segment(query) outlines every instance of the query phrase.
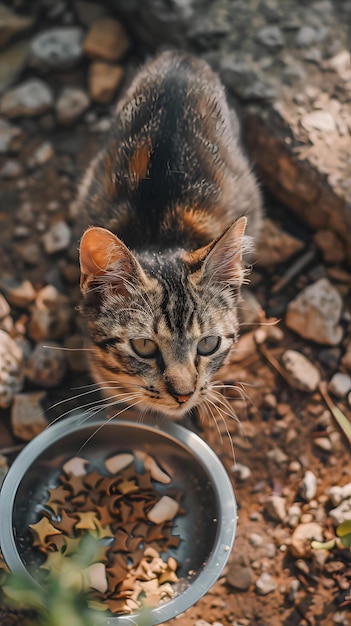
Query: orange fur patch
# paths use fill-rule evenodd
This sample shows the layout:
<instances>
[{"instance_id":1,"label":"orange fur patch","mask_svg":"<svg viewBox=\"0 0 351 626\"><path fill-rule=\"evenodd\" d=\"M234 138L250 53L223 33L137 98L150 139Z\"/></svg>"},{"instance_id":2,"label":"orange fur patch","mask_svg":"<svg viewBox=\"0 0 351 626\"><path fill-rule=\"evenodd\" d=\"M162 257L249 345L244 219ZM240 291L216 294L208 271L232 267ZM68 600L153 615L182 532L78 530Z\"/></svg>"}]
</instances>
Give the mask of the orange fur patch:
<instances>
[{"instance_id":1,"label":"orange fur patch","mask_svg":"<svg viewBox=\"0 0 351 626\"><path fill-rule=\"evenodd\" d=\"M140 180L144 179L147 173L149 166L151 153L148 145L142 143L136 150L130 159L128 167L130 176L135 180L139 182Z\"/></svg>"}]
</instances>

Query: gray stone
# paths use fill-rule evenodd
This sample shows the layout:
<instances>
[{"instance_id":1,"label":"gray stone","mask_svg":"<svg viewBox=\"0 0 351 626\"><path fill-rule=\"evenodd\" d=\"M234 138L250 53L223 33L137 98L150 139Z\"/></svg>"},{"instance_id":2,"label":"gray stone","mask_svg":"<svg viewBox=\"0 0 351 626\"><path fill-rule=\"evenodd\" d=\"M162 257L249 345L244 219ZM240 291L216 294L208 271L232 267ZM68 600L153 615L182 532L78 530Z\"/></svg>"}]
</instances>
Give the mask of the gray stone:
<instances>
[{"instance_id":1,"label":"gray stone","mask_svg":"<svg viewBox=\"0 0 351 626\"><path fill-rule=\"evenodd\" d=\"M343 500L339 505L339 506L329 511L329 516L336 525L340 525L343 522L347 520L351 520L351 497Z\"/></svg>"},{"instance_id":2,"label":"gray stone","mask_svg":"<svg viewBox=\"0 0 351 626\"><path fill-rule=\"evenodd\" d=\"M317 479L315 475L311 470L307 470L303 478L300 490L302 497L308 501L312 500L315 496L317 491Z\"/></svg>"},{"instance_id":3,"label":"gray stone","mask_svg":"<svg viewBox=\"0 0 351 626\"><path fill-rule=\"evenodd\" d=\"M32 383L40 387L47 388L57 387L62 381L66 373L67 365L65 353L61 346L55 342L49 341L44 344L37 344L27 361L25 365L25 375Z\"/></svg>"},{"instance_id":4,"label":"gray stone","mask_svg":"<svg viewBox=\"0 0 351 626\"><path fill-rule=\"evenodd\" d=\"M22 369L23 355L21 350L17 343L3 330L0 330L0 407L5 408L9 407L13 399L14 395L22 390L24 378Z\"/></svg>"},{"instance_id":5,"label":"gray stone","mask_svg":"<svg viewBox=\"0 0 351 626\"><path fill-rule=\"evenodd\" d=\"M36 149L31 158L33 165L43 165L54 156L54 151L53 147L51 143L47 141L45 141Z\"/></svg>"},{"instance_id":6,"label":"gray stone","mask_svg":"<svg viewBox=\"0 0 351 626\"><path fill-rule=\"evenodd\" d=\"M242 566L238 563L234 562L229 568L226 578L227 583L231 586L242 591L248 590L254 581L254 574L251 568L246 566Z\"/></svg>"},{"instance_id":7,"label":"gray stone","mask_svg":"<svg viewBox=\"0 0 351 626\"><path fill-rule=\"evenodd\" d=\"M321 279L302 290L294 300L289 303L285 321L287 326L306 339L310 339L320 344L336 345L341 341L343 332L339 325L343 304L342 298L340 294L326 278Z\"/></svg>"},{"instance_id":8,"label":"gray stone","mask_svg":"<svg viewBox=\"0 0 351 626\"><path fill-rule=\"evenodd\" d=\"M271 575L267 572L263 572L257 580L256 583L256 590L259 595L266 595L274 591L276 587L274 580Z\"/></svg>"},{"instance_id":9,"label":"gray stone","mask_svg":"<svg viewBox=\"0 0 351 626\"><path fill-rule=\"evenodd\" d=\"M286 350L282 355L281 359L283 364L291 379L291 384L301 390L310 391L315 391L318 387L321 377L318 369L301 353L294 350Z\"/></svg>"},{"instance_id":10,"label":"gray stone","mask_svg":"<svg viewBox=\"0 0 351 626\"><path fill-rule=\"evenodd\" d=\"M328 111L319 110L307 113L301 117L301 124L307 131L316 130L329 133L336 131L336 122L334 116Z\"/></svg>"},{"instance_id":11,"label":"gray stone","mask_svg":"<svg viewBox=\"0 0 351 626\"><path fill-rule=\"evenodd\" d=\"M82 46L84 32L81 27L71 26L60 26L43 31L36 35L31 42L31 60L33 64L44 69L65 69L70 68L79 62L83 55Z\"/></svg>"},{"instance_id":12,"label":"gray stone","mask_svg":"<svg viewBox=\"0 0 351 626\"><path fill-rule=\"evenodd\" d=\"M307 25L303 25L299 30L296 36L296 45L301 48L307 47L311 45L316 43L319 39L319 35L317 30L311 26Z\"/></svg>"},{"instance_id":13,"label":"gray stone","mask_svg":"<svg viewBox=\"0 0 351 626\"><path fill-rule=\"evenodd\" d=\"M4 179L11 179L18 178L22 173L22 169L21 165L18 161L14 160L7 160L1 168L0 171L0 177Z\"/></svg>"},{"instance_id":14,"label":"gray stone","mask_svg":"<svg viewBox=\"0 0 351 626\"><path fill-rule=\"evenodd\" d=\"M40 392L17 394L14 398L11 414L11 425L14 435L22 440L29 441L46 428L47 424L41 404L46 396L45 392L40 391Z\"/></svg>"},{"instance_id":15,"label":"gray stone","mask_svg":"<svg viewBox=\"0 0 351 626\"><path fill-rule=\"evenodd\" d=\"M18 251L19 255L28 266L32 267L36 267L41 264L43 255L42 249L41 248L36 241L29 240L21 245Z\"/></svg>"},{"instance_id":16,"label":"gray stone","mask_svg":"<svg viewBox=\"0 0 351 626\"><path fill-rule=\"evenodd\" d=\"M51 108L53 104L53 95L51 90L45 82L39 79L33 78L26 81L3 95L0 101L0 113L9 118L14 118L22 116L34 116L39 115Z\"/></svg>"},{"instance_id":17,"label":"gray stone","mask_svg":"<svg viewBox=\"0 0 351 626\"><path fill-rule=\"evenodd\" d=\"M62 221L57 221L43 236L43 242L45 250L47 254L53 254L59 251L67 249L69 245L71 237L71 232L66 222Z\"/></svg>"},{"instance_id":18,"label":"gray stone","mask_svg":"<svg viewBox=\"0 0 351 626\"><path fill-rule=\"evenodd\" d=\"M282 497L277 495L273 495L268 498L265 505L265 509L268 515L273 519L279 521L285 521L287 516L285 499Z\"/></svg>"},{"instance_id":19,"label":"gray stone","mask_svg":"<svg viewBox=\"0 0 351 626\"><path fill-rule=\"evenodd\" d=\"M251 471L249 467L240 463L235 463L231 468L231 472L242 482L246 481L251 475Z\"/></svg>"},{"instance_id":20,"label":"gray stone","mask_svg":"<svg viewBox=\"0 0 351 626\"><path fill-rule=\"evenodd\" d=\"M328 384L328 388L331 393L342 399L346 397L348 393L351 389L351 377L347 374L342 373L337 371L332 377Z\"/></svg>"},{"instance_id":21,"label":"gray stone","mask_svg":"<svg viewBox=\"0 0 351 626\"><path fill-rule=\"evenodd\" d=\"M64 125L69 125L75 122L86 110L89 106L90 100L86 92L79 88L73 87L65 87L59 96L56 106L56 112L58 121Z\"/></svg>"},{"instance_id":22,"label":"gray stone","mask_svg":"<svg viewBox=\"0 0 351 626\"><path fill-rule=\"evenodd\" d=\"M314 540L321 542L323 541L323 530L320 524L313 522L310 522L299 524L294 530L291 536L290 550L293 556L297 558L309 558L312 553L311 541Z\"/></svg>"},{"instance_id":23,"label":"gray stone","mask_svg":"<svg viewBox=\"0 0 351 626\"><path fill-rule=\"evenodd\" d=\"M256 40L260 43L269 48L274 48L272 49L281 48L285 43L283 33L279 27L275 25L268 25L261 28L256 34Z\"/></svg>"},{"instance_id":24,"label":"gray stone","mask_svg":"<svg viewBox=\"0 0 351 626\"><path fill-rule=\"evenodd\" d=\"M21 282L19 282L12 278L8 277L3 277L5 278L0 279L0 288L5 295L9 303L14 306L21 308L26 308L35 300L36 294L35 290L32 284L29 280L25 280Z\"/></svg>"}]
</instances>

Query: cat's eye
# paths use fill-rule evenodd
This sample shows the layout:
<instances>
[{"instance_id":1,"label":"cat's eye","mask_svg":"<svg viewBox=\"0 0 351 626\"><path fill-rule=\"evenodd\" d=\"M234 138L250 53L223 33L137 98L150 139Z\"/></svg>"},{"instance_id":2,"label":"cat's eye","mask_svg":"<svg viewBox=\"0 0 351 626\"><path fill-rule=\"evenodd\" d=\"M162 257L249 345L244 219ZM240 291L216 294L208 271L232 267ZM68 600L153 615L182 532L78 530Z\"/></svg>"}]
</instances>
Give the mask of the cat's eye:
<instances>
[{"instance_id":1,"label":"cat's eye","mask_svg":"<svg viewBox=\"0 0 351 626\"><path fill-rule=\"evenodd\" d=\"M135 353L139 356L143 358L153 358L156 354L158 349L157 345L154 341L150 339L141 338L137 338L130 341L132 347Z\"/></svg>"},{"instance_id":2,"label":"cat's eye","mask_svg":"<svg viewBox=\"0 0 351 626\"><path fill-rule=\"evenodd\" d=\"M221 342L221 338L218 336L211 336L213 335L202 338L199 342L197 348L197 353L202 356L208 356L212 354L218 350L220 346Z\"/></svg>"}]
</instances>

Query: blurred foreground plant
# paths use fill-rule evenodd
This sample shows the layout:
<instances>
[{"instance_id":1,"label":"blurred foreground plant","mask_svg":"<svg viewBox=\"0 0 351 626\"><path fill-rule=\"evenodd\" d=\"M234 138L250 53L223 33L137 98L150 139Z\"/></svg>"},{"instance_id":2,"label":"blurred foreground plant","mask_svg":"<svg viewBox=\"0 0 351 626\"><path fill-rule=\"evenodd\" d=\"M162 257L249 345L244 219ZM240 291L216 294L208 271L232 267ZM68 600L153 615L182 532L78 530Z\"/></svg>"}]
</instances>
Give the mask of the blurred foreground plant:
<instances>
[{"instance_id":1,"label":"blurred foreground plant","mask_svg":"<svg viewBox=\"0 0 351 626\"><path fill-rule=\"evenodd\" d=\"M351 548L351 520L344 520L336 529L336 536L329 541L325 542L312 541L311 544L312 548L317 550L320 549L332 550L334 548L340 549Z\"/></svg>"}]
</instances>

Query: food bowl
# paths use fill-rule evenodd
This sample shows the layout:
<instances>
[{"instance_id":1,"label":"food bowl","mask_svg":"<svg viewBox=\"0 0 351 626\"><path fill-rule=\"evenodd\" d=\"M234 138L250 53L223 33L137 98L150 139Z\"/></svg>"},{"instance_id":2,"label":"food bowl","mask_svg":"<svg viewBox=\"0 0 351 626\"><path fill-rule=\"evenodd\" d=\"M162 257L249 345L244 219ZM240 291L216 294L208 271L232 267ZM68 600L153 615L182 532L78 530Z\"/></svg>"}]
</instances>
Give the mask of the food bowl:
<instances>
[{"instance_id":1,"label":"food bowl","mask_svg":"<svg viewBox=\"0 0 351 626\"><path fill-rule=\"evenodd\" d=\"M214 452L198 435L182 426L165 420L159 425L129 421L109 421L88 417L84 414L78 414L50 426L27 445L13 463L3 484L0 495L0 543L4 558L11 572L26 577L28 581L39 583L36 574L38 567L38 552L34 547L29 525L38 522L38 513L46 499L48 489L56 486L58 477L65 462L75 456L83 457L96 466L103 465L105 459L113 455L135 450L152 455L172 476L172 485L183 494L181 504L184 514L175 516L171 533L180 536L180 542L174 553L171 547L168 556L174 556L179 564L177 572L180 581L175 586L175 596L151 609L149 615L152 624L160 624L180 614L198 601L218 579L229 557L235 537L237 513L235 499L231 483L222 464ZM106 616L106 624L118 626L135 624L139 614L138 610L130 615Z\"/></svg>"}]
</instances>

